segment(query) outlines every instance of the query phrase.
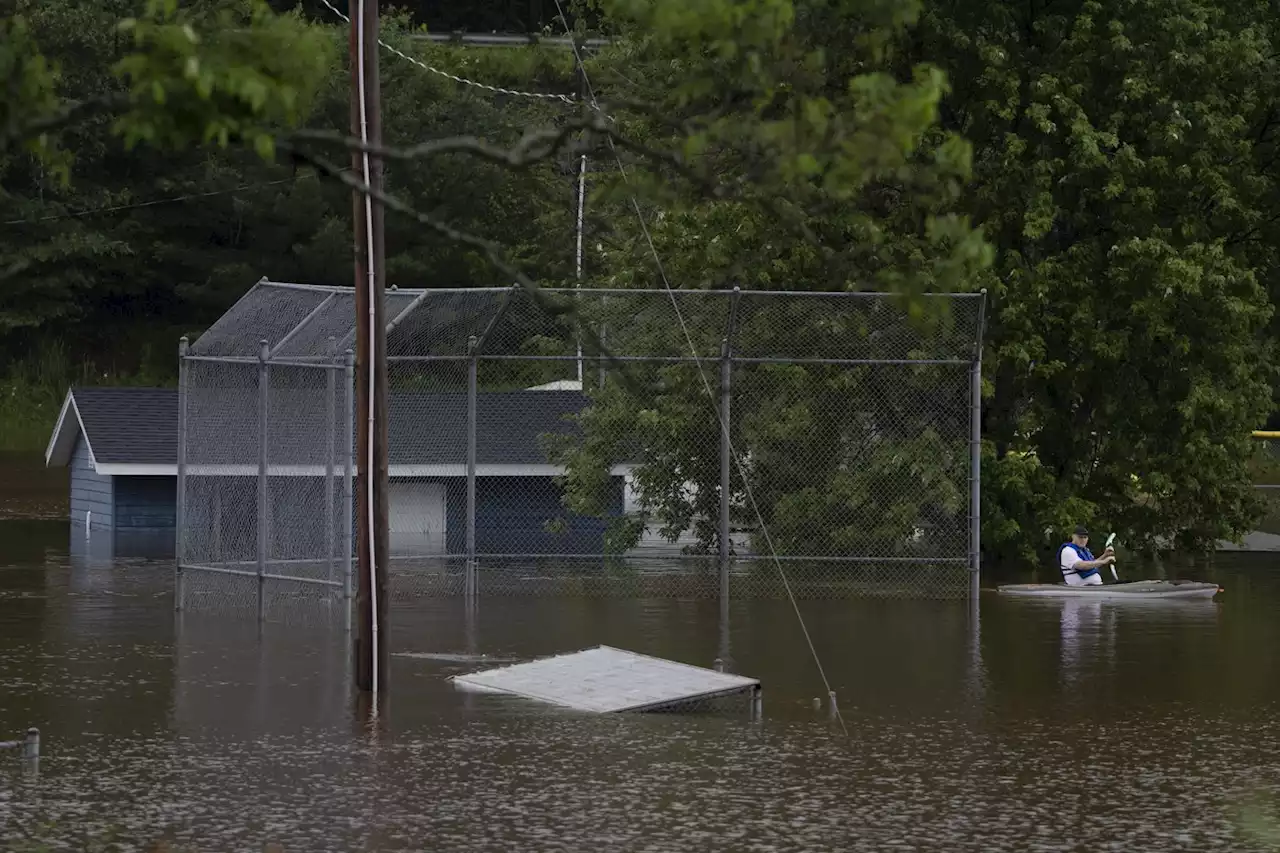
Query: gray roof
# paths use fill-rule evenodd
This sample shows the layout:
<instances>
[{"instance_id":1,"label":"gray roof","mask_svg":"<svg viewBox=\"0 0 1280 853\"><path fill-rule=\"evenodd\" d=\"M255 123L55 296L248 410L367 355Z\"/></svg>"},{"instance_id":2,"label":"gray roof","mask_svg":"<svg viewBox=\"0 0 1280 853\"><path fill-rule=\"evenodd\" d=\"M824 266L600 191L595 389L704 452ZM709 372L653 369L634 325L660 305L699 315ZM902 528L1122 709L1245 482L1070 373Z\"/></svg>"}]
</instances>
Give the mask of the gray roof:
<instances>
[{"instance_id":1,"label":"gray roof","mask_svg":"<svg viewBox=\"0 0 1280 853\"><path fill-rule=\"evenodd\" d=\"M97 463L176 464L178 404L177 389L116 387L76 387L70 391Z\"/></svg>"},{"instance_id":2,"label":"gray roof","mask_svg":"<svg viewBox=\"0 0 1280 853\"><path fill-rule=\"evenodd\" d=\"M68 392L98 463L177 465L178 390L161 388L87 387ZM477 465L524 465L549 463L542 439L548 433L576 435L579 427L566 417L584 409L589 399L578 391L522 390L477 394ZM466 459L466 392L393 392L389 400L389 462L394 465L463 464ZM215 394L204 388L200 399L189 400L188 462L219 464L257 464L256 399L247 394ZM315 464L323 461L325 418L314 391L275 391L271 407L280 414L272 424L269 442L270 464ZM55 461L64 465L77 419L70 417L61 420L49 447L65 447ZM344 418L339 415L337 429L342 430ZM299 413L298 417L284 417L290 411Z\"/></svg>"},{"instance_id":3,"label":"gray roof","mask_svg":"<svg viewBox=\"0 0 1280 853\"><path fill-rule=\"evenodd\" d=\"M548 433L579 434L578 425L566 419L566 415L579 412L587 405L587 398L578 391L526 391L478 392L476 418L477 464L548 464L548 458L539 438ZM467 449L466 431L467 399L465 392L401 392L389 398L389 464L452 464L465 462Z\"/></svg>"}]
</instances>

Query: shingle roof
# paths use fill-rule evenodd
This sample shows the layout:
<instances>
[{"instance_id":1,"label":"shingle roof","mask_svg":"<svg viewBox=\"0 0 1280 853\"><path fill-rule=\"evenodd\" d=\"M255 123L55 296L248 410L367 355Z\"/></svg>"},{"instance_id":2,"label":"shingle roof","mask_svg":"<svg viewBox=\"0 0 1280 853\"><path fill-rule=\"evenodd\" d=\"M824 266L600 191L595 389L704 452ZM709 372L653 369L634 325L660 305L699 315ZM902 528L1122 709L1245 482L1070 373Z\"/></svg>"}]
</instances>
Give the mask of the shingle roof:
<instances>
[{"instance_id":1,"label":"shingle roof","mask_svg":"<svg viewBox=\"0 0 1280 853\"><path fill-rule=\"evenodd\" d=\"M177 444L178 399L176 389L115 387L78 387L71 392L97 463L177 464Z\"/></svg>"},{"instance_id":2,"label":"shingle roof","mask_svg":"<svg viewBox=\"0 0 1280 853\"><path fill-rule=\"evenodd\" d=\"M565 419L566 414L582 411L588 399L578 391L478 392L476 418L477 464L547 464L548 459L539 437L547 433L578 435L578 425ZM467 447L466 433L467 401L465 392L400 392L389 397L389 465L455 464L465 462Z\"/></svg>"},{"instance_id":3,"label":"shingle roof","mask_svg":"<svg viewBox=\"0 0 1280 853\"><path fill-rule=\"evenodd\" d=\"M71 394L98 463L177 465L178 397L176 389L110 387L73 388ZM565 416L581 411L589 400L579 391L522 391L480 392L477 399L477 465L524 465L548 463L542 437L548 433L576 435L579 427ZM389 400L389 463L395 465L463 464L466 458L466 395L462 392L393 392ZM188 460L211 463L257 464L255 400L244 395L216 399L205 393L202 400L190 402L189 415L205 419L191 425ZM319 419L273 421L268 445L272 464L314 464L321 461L315 454L323 452L323 413ZM294 390L273 393L272 404L276 412L308 412L317 407L313 392ZM288 398L299 395L296 405Z\"/></svg>"}]
</instances>

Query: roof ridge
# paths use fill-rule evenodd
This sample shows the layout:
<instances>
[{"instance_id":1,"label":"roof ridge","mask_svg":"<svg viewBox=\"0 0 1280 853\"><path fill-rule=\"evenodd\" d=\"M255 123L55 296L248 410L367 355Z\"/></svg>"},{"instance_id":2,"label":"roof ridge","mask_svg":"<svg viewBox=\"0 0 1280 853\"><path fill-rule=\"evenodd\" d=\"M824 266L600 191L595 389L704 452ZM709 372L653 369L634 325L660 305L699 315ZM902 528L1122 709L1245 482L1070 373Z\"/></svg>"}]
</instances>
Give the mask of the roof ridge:
<instances>
[{"instance_id":1,"label":"roof ridge","mask_svg":"<svg viewBox=\"0 0 1280 853\"><path fill-rule=\"evenodd\" d=\"M69 390L76 391L178 391L177 385L169 386L148 386L126 385L116 385L104 384L102 385L71 385Z\"/></svg>"}]
</instances>

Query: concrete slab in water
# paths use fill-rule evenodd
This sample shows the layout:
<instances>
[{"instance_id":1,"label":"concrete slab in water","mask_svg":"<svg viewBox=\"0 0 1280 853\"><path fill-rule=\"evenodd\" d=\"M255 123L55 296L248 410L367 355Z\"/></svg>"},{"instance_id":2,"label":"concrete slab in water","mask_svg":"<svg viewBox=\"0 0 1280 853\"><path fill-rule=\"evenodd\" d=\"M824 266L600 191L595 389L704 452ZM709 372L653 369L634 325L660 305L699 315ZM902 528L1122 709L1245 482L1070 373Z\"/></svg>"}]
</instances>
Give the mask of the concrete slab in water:
<instances>
[{"instance_id":1,"label":"concrete slab in water","mask_svg":"<svg viewBox=\"0 0 1280 853\"><path fill-rule=\"evenodd\" d=\"M574 653L453 677L452 681L462 686L511 694L581 711L600 713L655 710L725 695L755 692L761 684L758 680L639 654L606 646L601 646Z\"/></svg>"}]
</instances>

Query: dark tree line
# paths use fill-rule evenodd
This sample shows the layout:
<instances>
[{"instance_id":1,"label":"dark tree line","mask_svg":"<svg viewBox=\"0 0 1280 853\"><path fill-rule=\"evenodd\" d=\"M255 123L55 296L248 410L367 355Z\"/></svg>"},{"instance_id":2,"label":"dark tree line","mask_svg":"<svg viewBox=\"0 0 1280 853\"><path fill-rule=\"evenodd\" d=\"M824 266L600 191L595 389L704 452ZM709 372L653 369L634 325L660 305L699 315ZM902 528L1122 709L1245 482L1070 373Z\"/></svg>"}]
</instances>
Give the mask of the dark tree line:
<instances>
[{"instance_id":1,"label":"dark tree line","mask_svg":"<svg viewBox=\"0 0 1280 853\"><path fill-rule=\"evenodd\" d=\"M1273 410L1279 246L1280 36L1269 0L1169 0L954 3L935 0L691 3L686 0L600 0L589 5L621 42L592 61L592 74L626 149L668 278L679 288L943 290L986 288L992 299L985 357L984 545L995 555L1027 560L1079 519L1121 530L1129 541L1171 537L1189 549L1247 530L1258 509L1247 466L1250 432ZM316 163L279 149L297 129L268 126L291 112L242 60L210 50L223 83L263 95L205 106L214 116L132 90L124 119L105 111L48 135L74 156L63 176L38 140L0 149L0 348L9 364L58 339L80 355L137 360L150 343L157 364L172 369L174 340L214 318L259 277L338 283L351 279L350 188L317 178ZM454 240L423 223L443 221L498 244L532 280L566 282L573 267L573 161L563 154L523 169L454 154L390 164L387 187L418 215L388 217L389 280L405 286L509 284L479 243ZM15 81L39 81L33 55L61 64L55 93L12 85L0 105L24 122L31 98L48 107L123 93L113 65L128 54L157 91L199 97L182 63L165 65L165 51L138 54L114 24L142 4L128 0L21 0L19 10L39 49L22 56L0 41L0 67ZM527 127L561 127L575 111L544 100L494 95L389 58L382 65L387 142L398 147L463 134L510 146ZM555 26L553 4L412 4L385 19L386 34L437 67L492 84L533 91L576 92L571 56L552 50L468 50L403 40L405 28L523 31ZM308 100L294 124L331 131L348 125L345 32L322 5L308 0L301 22L258 21L268 34L252 61L276 68ZM594 174L588 273L611 285L655 285L658 273L615 174ZM830 459L828 489L815 497L784 488L767 512L802 539L805 515L859 504L875 487L875 471L851 478L847 459ZM676 417L689 390L672 385L656 425L672 453L650 482L659 492L685 473L698 424ZM800 376L771 396L797 413L820 413L823 388ZM591 471L604 452L577 454L582 501L590 503ZM621 397L596 412L602 422L629 423L633 401ZM690 509L676 493L661 510L674 519Z\"/></svg>"}]
</instances>

